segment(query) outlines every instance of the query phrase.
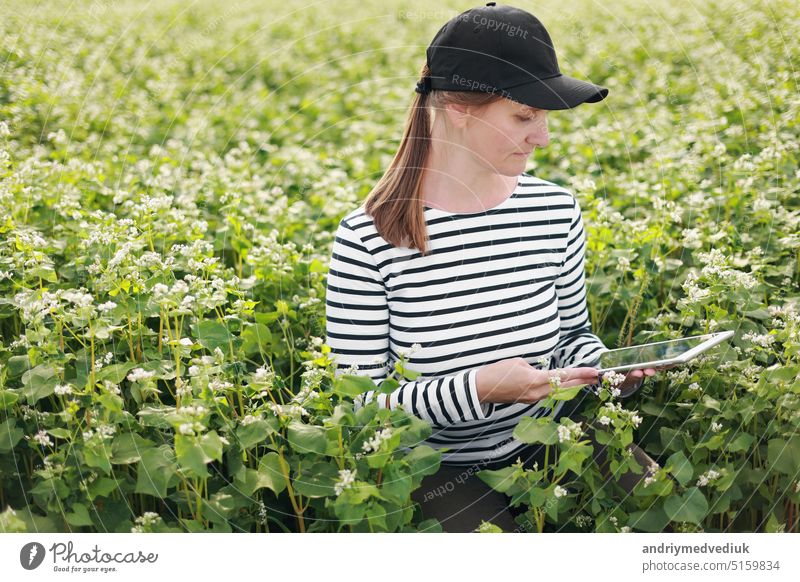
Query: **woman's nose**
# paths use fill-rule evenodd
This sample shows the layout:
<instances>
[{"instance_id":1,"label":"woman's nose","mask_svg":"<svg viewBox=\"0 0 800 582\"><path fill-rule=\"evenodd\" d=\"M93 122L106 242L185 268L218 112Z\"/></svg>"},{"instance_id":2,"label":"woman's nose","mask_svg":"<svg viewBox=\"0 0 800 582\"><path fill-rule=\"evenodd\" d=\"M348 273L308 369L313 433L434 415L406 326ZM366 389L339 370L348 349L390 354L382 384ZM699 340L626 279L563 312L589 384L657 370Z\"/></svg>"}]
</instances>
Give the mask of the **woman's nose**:
<instances>
[{"instance_id":1,"label":"woman's nose","mask_svg":"<svg viewBox=\"0 0 800 582\"><path fill-rule=\"evenodd\" d=\"M538 119L536 123L527 139L528 142L536 147L542 148L548 145L549 141L549 135L546 117L544 117L539 121Z\"/></svg>"}]
</instances>

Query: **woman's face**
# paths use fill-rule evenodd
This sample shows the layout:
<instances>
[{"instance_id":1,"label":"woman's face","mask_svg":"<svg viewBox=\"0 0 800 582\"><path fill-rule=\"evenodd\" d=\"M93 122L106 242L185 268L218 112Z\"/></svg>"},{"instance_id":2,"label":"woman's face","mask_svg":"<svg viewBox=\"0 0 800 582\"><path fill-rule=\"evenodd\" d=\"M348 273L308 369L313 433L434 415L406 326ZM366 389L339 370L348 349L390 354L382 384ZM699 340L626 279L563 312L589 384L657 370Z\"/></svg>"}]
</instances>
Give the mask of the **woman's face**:
<instances>
[{"instance_id":1,"label":"woman's face","mask_svg":"<svg viewBox=\"0 0 800 582\"><path fill-rule=\"evenodd\" d=\"M520 104L504 97L476 110L470 110L464 121L464 135L467 142L465 145L474 153L477 163L503 175L512 176L518 175L525 170L529 156L536 147L542 148L548 144L547 111Z\"/></svg>"}]
</instances>

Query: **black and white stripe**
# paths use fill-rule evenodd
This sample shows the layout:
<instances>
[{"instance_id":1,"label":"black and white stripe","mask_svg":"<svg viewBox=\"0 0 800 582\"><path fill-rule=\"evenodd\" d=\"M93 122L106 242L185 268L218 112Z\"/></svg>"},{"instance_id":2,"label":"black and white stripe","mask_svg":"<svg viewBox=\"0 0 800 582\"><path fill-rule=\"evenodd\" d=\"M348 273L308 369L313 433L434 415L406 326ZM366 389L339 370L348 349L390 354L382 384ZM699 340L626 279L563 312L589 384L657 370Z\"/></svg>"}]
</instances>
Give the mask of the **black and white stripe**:
<instances>
[{"instance_id":1,"label":"black and white stripe","mask_svg":"<svg viewBox=\"0 0 800 582\"><path fill-rule=\"evenodd\" d=\"M539 404L478 402L475 377L480 366L519 356L538 368L540 356L551 358L551 368L564 367L606 347L592 332L586 304L585 277L585 235L579 203L569 190L524 173L511 197L486 212L459 214L428 208L425 212L432 252L424 258L416 249L395 247L382 238L362 205L341 220L335 236L327 282L326 311L328 345L337 364L337 376L346 372L368 376L379 383L399 358L399 350L406 352L417 342L422 348L408 358L408 368L422 373L416 381L404 381L390 396L390 407L400 406L431 423L435 432L424 443L435 448L450 447L443 455L443 462L466 465L480 460L510 460L524 445L510 435L521 417L541 414ZM376 396L372 390L357 399L359 407Z\"/></svg>"}]
</instances>

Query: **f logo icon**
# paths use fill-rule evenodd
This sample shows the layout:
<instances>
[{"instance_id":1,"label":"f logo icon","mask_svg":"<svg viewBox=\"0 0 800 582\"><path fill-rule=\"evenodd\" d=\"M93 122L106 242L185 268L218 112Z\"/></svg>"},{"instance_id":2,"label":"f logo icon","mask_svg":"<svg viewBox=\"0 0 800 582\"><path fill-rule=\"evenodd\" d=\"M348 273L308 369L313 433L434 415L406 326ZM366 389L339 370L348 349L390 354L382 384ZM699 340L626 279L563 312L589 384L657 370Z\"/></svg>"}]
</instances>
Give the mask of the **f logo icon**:
<instances>
[{"instance_id":1,"label":"f logo icon","mask_svg":"<svg viewBox=\"0 0 800 582\"><path fill-rule=\"evenodd\" d=\"M43 545L37 542L30 542L23 546L20 552L20 562L23 568L27 570L34 570L41 564L45 556L45 549Z\"/></svg>"}]
</instances>

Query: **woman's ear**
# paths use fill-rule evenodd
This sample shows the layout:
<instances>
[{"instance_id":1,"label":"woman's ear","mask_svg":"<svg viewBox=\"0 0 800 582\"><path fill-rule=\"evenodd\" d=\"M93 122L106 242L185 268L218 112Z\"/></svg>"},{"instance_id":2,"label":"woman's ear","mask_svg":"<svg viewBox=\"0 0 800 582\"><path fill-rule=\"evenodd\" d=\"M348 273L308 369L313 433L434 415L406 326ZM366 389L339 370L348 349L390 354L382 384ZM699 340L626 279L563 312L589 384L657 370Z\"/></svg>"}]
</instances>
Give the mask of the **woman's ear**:
<instances>
[{"instance_id":1,"label":"woman's ear","mask_svg":"<svg viewBox=\"0 0 800 582\"><path fill-rule=\"evenodd\" d=\"M444 107L447 118L454 127L463 128L466 124L471 112L471 108L467 105L452 103L448 103Z\"/></svg>"}]
</instances>

